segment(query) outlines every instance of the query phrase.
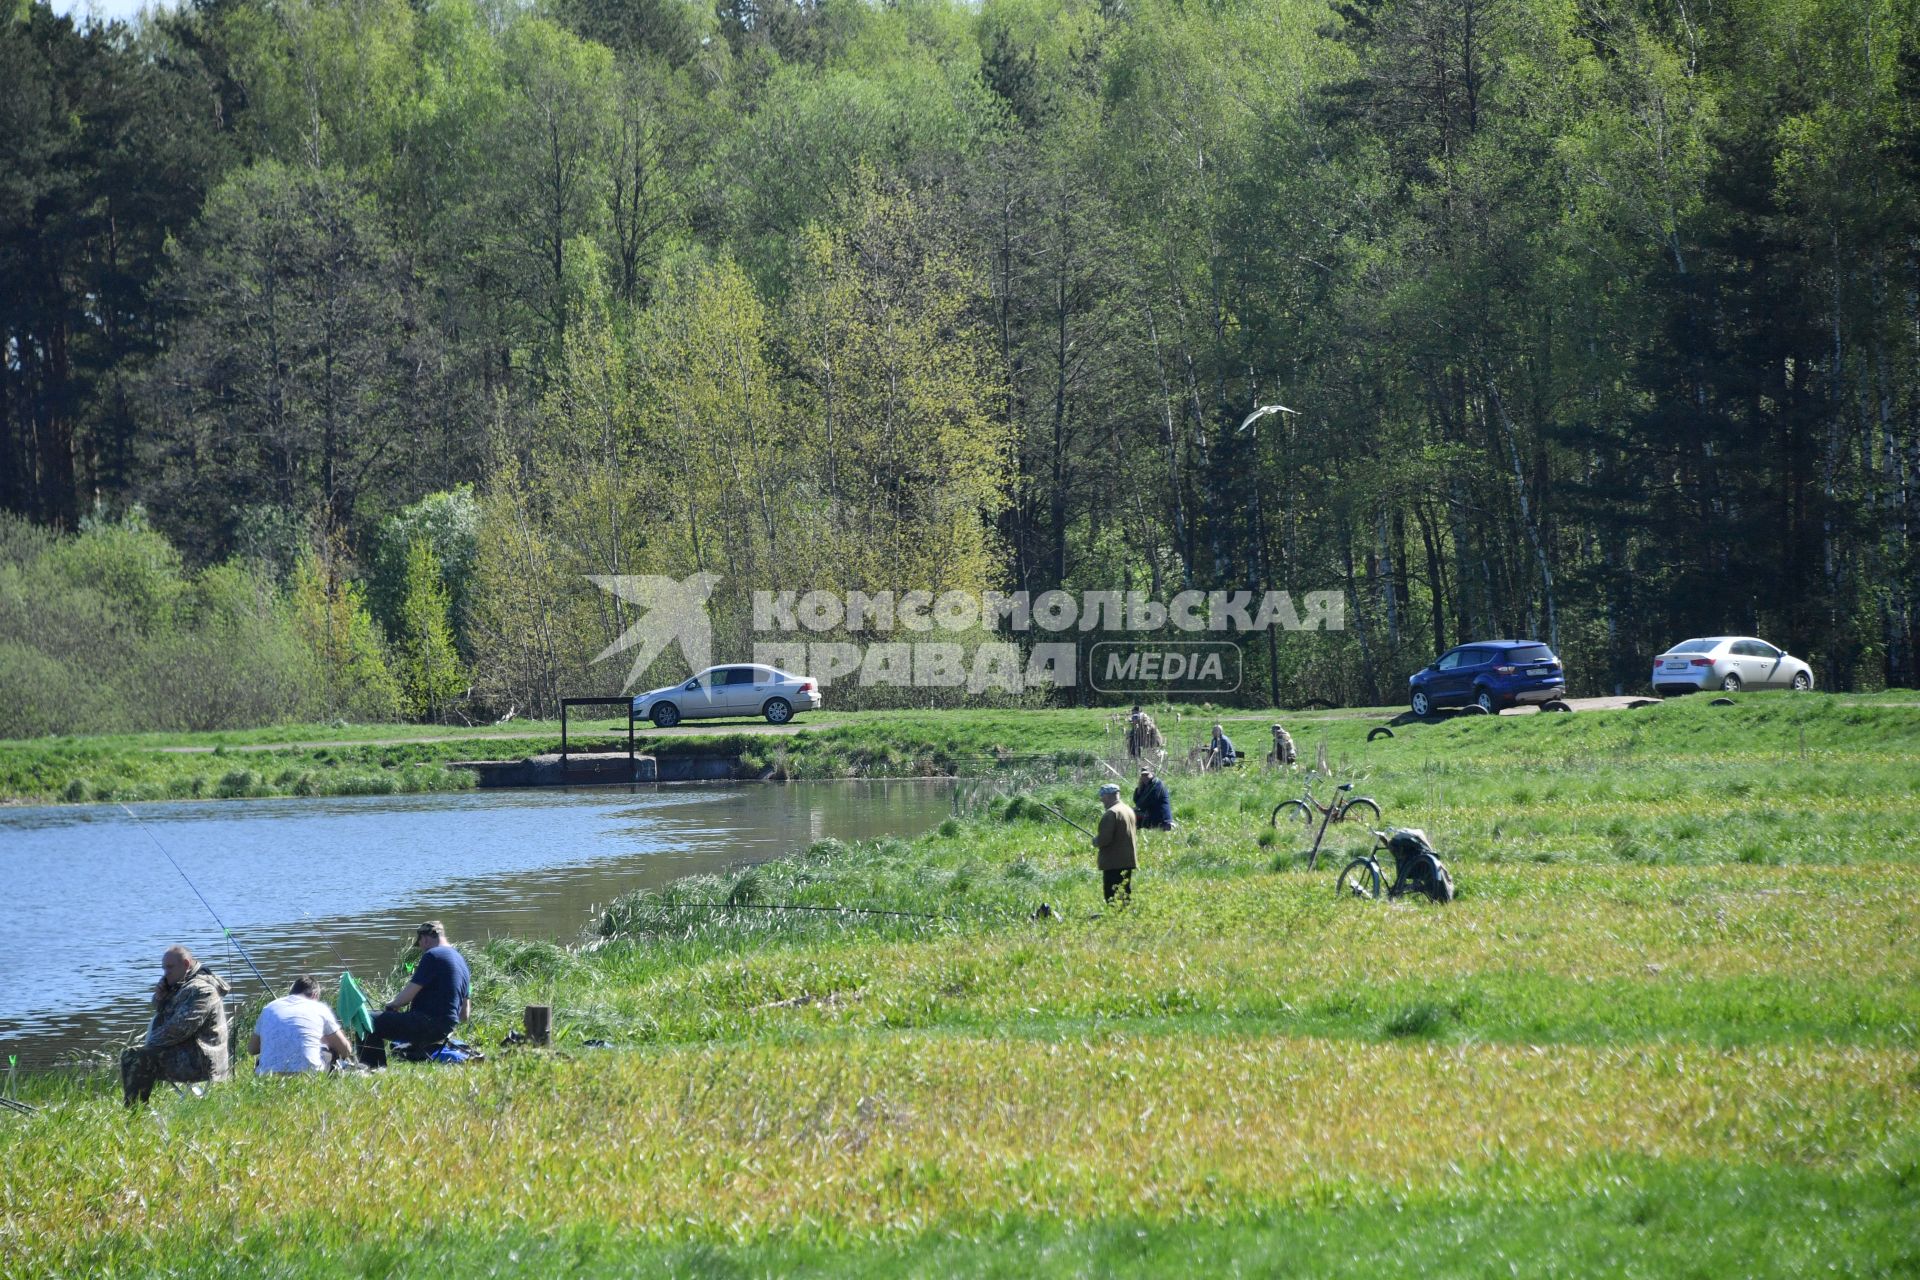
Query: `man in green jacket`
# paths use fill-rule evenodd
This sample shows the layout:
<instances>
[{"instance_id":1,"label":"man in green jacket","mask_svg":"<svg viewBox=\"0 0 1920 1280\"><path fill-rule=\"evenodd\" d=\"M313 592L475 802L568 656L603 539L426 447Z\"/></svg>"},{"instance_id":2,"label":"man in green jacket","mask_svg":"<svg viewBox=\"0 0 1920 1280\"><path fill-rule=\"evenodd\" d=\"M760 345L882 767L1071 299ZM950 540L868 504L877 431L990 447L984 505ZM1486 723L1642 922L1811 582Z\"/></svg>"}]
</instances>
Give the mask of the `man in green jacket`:
<instances>
[{"instance_id":1,"label":"man in green jacket","mask_svg":"<svg viewBox=\"0 0 1920 1280\"><path fill-rule=\"evenodd\" d=\"M1102 872L1104 897L1110 904L1117 894L1124 904L1130 901L1131 879L1136 863L1137 828L1135 813L1121 800L1118 785L1106 784L1100 788L1099 795L1104 811L1093 840L1098 866Z\"/></svg>"},{"instance_id":2,"label":"man in green jacket","mask_svg":"<svg viewBox=\"0 0 1920 1280\"><path fill-rule=\"evenodd\" d=\"M186 946L172 946L162 955L162 978L154 987L152 1001L156 1009L142 1043L123 1052L120 1063L125 1105L129 1107L148 1101L155 1083L163 1080L184 1083L218 1082L230 1079L229 1034L224 998L232 988L226 981L199 963Z\"/></svg>"}]
</instances>

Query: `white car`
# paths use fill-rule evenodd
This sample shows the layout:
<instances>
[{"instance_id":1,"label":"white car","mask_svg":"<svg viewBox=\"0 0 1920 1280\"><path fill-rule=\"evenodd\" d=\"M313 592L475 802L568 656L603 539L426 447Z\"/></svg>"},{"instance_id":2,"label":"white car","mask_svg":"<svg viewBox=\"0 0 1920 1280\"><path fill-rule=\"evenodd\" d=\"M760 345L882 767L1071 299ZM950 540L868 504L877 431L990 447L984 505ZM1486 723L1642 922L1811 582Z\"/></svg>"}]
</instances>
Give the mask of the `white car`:
<instances>
[{"instance_id":1,"label":"white car","mask_svg":"<svg viewBox=\"0 0 1920 1280\"><path fill-rule=\"evenodd\" d=\"M1744 689L1790 688L1796 690L1812 689L1814 680L1810 665L1759 639L1751 637L1718 636L1685 640L1654 659L1651 681L1656 692L1664 696L1716 688L1729 693Z\"/></svg>"},{"instance_id":2,"label":"white car","mask_svg":"<svg viewBox=\"0 0 1920 1280\"><path fill-rule=\"evenodd\" d=\"M799 712L819 709L824 704L816 680L765 666L744 664L709 667L682 684L660 688L633 697L633 711L635 718L649 718L657 728L669 728L685 719L749 716L763 716L769 723L784 724Z\"/></svg>"}]
</instances>

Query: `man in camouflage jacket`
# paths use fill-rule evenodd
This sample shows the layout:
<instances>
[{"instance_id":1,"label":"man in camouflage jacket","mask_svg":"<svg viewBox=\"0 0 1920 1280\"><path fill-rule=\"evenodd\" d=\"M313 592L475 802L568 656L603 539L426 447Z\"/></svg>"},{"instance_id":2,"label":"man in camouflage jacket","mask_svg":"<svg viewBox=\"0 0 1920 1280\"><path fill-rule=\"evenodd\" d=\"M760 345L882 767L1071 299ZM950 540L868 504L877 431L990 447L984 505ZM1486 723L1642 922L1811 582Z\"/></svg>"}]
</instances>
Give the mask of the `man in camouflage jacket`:
<instances>
[{"instance_id":1,"label":"man in camouflage jacket","mask_svg":"<svg viewBox=\"0 0 1920 1280\"><path fill-rule=\"evenodd\" d=\"M148 1100L156 1082L163 1080L185 1083L224 1081L230 1077L229 1032L223 997L232 989L224 979L202 966L185 946L174 946L162 956L163 977L152 993L156 1010L142 1044L125 1050L120 1061L125 1104L130 1107Z\"/></svg>"}]
</instances>

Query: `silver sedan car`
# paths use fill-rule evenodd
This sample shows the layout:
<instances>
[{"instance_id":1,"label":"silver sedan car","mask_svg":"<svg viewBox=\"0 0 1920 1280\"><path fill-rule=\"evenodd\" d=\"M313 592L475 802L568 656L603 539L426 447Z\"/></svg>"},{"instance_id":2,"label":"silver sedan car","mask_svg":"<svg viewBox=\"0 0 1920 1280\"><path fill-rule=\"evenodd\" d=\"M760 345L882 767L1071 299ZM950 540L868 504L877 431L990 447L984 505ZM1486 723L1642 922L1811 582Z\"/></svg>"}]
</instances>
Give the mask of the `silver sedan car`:
<instances>
[{"instance_id":1,"label":"silver sedan car","mask_svg":"<svg viewBox=\"0 0 1920 1280\"><path fill-rule=\"evenodd\" d=\"M659 728L669 728L685 719L752 716L765 718L769 723L784 724L799 712L817 710L824 704L816 680L762 665L742 664L710 667L681 684L651 690L632 699L635 718L649 718Z\"/></svg>"},{"instance_id":2,"label":"silver sedan car","mask_svg":"<svg viewBox=\"0 0 1920 1280\"><path fill-rule=\"evenodd\" d=\"M1812 689L1814 680L1810 665L1759 639L1751 637L1722 636L1688 639L1653 659L1652 682L1655 691L1663 696L1717 688L1728 693L1744 689Z\"/></svg>"}]
</instances>

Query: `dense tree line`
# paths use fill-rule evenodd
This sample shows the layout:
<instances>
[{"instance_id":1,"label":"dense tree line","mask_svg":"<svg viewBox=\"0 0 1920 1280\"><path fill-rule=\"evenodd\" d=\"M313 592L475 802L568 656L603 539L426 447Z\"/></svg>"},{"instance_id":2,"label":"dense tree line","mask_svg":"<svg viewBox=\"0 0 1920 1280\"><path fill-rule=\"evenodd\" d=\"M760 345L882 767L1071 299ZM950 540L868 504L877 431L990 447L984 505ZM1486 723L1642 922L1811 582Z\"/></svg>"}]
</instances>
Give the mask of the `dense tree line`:
<instances>
[{"instance_id":1,"label":"dense tree line","mask_svg":"<svg viewBox=\"0 0 1920 1280\"><path fill-rule=\"evenodd\" d=\"M1829 687L1920 682L1920 16L1914 0L1763 0L1697 9L1671 0L917 0L880 6L855 0L199 0L138 24L76 27L32 2L0 26L0 505L57 531L143 507L189 566L254 565L287 592L303 565L385 586L467 555L445 592L461 657L502 707L618 685L626 672L591 660L628 619L584 574L719 572L722 645L744 641L750 587L1344 590L1349 629L1250 650L1260 699L1397 700L1405 673L1456 641L1534 635L1560 648L1582 692L1643 685L1649 656L1680 635L1753 630L1811 658ZM472 542L418 557L389 530L466 485Z\"/></svg>"}]
</instances>

